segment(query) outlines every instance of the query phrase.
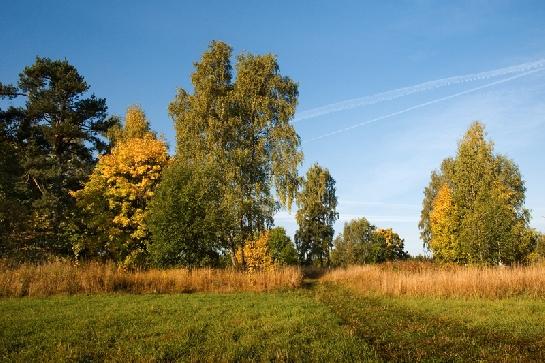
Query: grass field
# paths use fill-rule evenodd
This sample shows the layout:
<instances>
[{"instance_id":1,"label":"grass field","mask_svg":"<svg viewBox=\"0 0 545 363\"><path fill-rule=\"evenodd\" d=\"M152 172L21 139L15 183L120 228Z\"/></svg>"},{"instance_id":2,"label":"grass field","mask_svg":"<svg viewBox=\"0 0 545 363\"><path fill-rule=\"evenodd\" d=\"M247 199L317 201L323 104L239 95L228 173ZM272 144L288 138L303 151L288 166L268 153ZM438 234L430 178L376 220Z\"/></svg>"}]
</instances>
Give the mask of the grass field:
<instances>
[{"instance_id":1,"label":"grass field","mask_svg":"<svg viewBox=\"0 0 545 363\"><path fill-rule=\"evenodd\" d=\"M500 362L527 361L545 361L545 300L527 297L522 297L502 299L418 297L408 296L399 297L367 294L363 295L341 286L337 286L329 284L321 285L316 291L319 301L325 305L352 329L353 334L371 346L378 357L385 361L457 361L472 362L477 361Z\"/></svg>"},{"instance_id":2,"label":"grass field","mask_svg":"<svg viewBox=\"0 0 545 363\"><path fill-rule=\"evenodd\" d=\"M364 341L350 333L349 328L341 319L307 293L295 291L278 293L191 294L151 295L125 295L61 296L42 298L9 298L0 300L0 356L3 361L131 361L248 361L252 360L263 361L364 361L373 359L373 352Z\"/></svg>"},{"instance_id":3,"label":"grass field","mask_svg":"<svg viewBox=\"0 0 545 363\"><path fill-rule=\"evenodd\" d=\"M507 270L477 270L458 267L451 271L458 280L457 288L446 291L445 268L432 273L433 268L406 264L335 272L288 289L284 286L278 291L175 294L143 294L111 293L64 295L40 297L9 297L0 299L0 360L5 361L199 361L359 361L545 361L545 299L541 293L540 267ZM485 271L482 276L494 280L498 289L502 286L508 290L492 293L486 281L474 283L479 272ZM392 279L390 284L356 282L371 275ZM418 280L426 282L421 288L392 290L389 286L411 284ZM526 291L516 288L517 281L525 281ZM434 276L436 284L445 285L432 288ZM460 275L468 277L465 285Z\"/></svg>"}]
</instances>

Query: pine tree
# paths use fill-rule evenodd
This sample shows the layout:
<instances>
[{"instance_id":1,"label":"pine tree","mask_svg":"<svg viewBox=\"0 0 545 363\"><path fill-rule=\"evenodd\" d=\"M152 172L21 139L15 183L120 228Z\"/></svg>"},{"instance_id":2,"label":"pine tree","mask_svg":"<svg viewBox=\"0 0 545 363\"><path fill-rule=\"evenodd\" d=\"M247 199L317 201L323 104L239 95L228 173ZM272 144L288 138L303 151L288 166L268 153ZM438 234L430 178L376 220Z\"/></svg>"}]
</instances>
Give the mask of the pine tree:
<instances>
[{"instance_id":1,"label":"pine tree","mask_svg":"<svg viewBox=\"0 0 545 363\"><path fill-rule=\"evenodd\" d=\"M103 134L115 123L115 119L105 117L107 109L105 99L88 96L89 86L75 68L66 61L38 57L33 65L27 67L20 73L18 86L0 85L0 97L9 99L24 98L26 102L23 107L11 106L0 112L3 145L13 153L8 165L10 177L0 180L2 193L7 197L1 200L0 210L10 210L15 201L18 207L11 216L0 217L0 223L7 223L9 239L18 252L28 255L59 254L69 254L75 203L69 192L80 188L96 161L95 156L106 148Z\"/></svg>"}]
</instances>

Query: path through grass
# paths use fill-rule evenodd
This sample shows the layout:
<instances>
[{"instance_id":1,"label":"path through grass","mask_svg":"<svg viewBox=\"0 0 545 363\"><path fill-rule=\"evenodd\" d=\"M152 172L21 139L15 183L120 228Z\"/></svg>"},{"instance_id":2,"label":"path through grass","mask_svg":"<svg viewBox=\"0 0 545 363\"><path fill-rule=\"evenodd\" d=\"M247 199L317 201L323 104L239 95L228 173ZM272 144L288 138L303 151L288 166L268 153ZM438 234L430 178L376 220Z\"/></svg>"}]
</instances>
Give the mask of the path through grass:
<instances>
[{"instance_id":1,"label":"path through grass","mask_svg":"<svg viewBox=\"0 0 545 363\"><path fill-rule=\"evenodd\" d=\"M353 330L353 334L366 341L381 359L387 361L487 361L491 362L510 361L545 361L545 300L520 297L500 300L452 298L392 297L359 294L336 284L327 283L316 287L316 294L320 302L325 304Z\"/></svg>"},{"instance_id":2,"label":"path through grass","mask_svg":"<svg viewBox=\"0 0 545 363\"><path fill-rule=\"evenodd\" d=\"M545 299L522 297L503 299L417 297L362 294L337 283L307 279L304 284L305 288L286 292L260 293L140 295L116 294L61 296L42 298L14 298L0 299L0 359L4 361L218 361L405 361L545 361Z\"/></svg>"}]
</instances>

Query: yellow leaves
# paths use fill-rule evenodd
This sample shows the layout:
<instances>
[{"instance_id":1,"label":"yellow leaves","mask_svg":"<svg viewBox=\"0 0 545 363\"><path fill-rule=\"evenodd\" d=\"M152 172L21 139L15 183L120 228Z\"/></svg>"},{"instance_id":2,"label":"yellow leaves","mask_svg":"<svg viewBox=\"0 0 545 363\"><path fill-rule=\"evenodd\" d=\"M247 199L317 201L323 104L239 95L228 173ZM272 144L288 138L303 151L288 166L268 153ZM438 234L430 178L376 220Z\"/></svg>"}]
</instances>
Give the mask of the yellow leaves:
<instances>
[{"instance_id":1,"label":"yellow leaves","mask_svg":"<svg viewBox=\"0 0 545 363\"><path fill-rule=\"evenodd\" d=\"M375 234L380 236L383 237L384 241L385 241L387 246L390 247L394 245L394 240L395 236L393 235L398 235L392 230L394 229L390 228L384 229L380 228L373 232L375 233Z\"/></svg>"},{"instance_id":2,"label":"yellow leaves","mask_svg":"<svg viewBox=\"0 0 545 363\"><path fill-rule=\"evenodd\" d=\"M108 199L110 208L118 212L113 222L123 227L132 226L136 231L143 224L145 212L136 206L145 205L152 195L152 191L160 177L160 173L167 161L168 156L165 142L149 137L145 138L133 138L125 140L112 149L112 153L101 158L92 177L105 178L107 187L104 191L104 196ZM146 237L144 232L131 234L139 239Z\"/></svg>"},{"instance_id":3,"label":"yellow leaves","mask_svg":"<svg viewBox=\"0 0 545 363\"><path fill-rule=\"evenodd\" d=\"M140 138L145 136L149 131L149 124L143 111L139 106L133 105L128 108L125 117L125 121L124 134L125 138Z\"/></svg>"},{"instance_id":4,"label":"yellow leaves","mask_svg":"<svg viewBox=\"0 0 545 363\"><path fill-rule=\"evenodd\" d=\"M432 208L430 215L430 223L432 235L432 238L429 245L435 256L440 259L449 260L453 260L457 257L456 250L456 237L454 233L455 224L454 221L454 206L451 193L449 187L444 183L439 189L437 195L433 201Z\"/></svg>"},{"instance_id":5,"label":"yellow leaves","mask_svg":"<svg viewBox=\"0 0 545 363\"><path fill-rule=\"evenodd\" d=\"M269 232L267 231L261 234L256 240L249 240L243 247L238 249L236 253L236 260L244 264L247 269L251 271L262 270L269 270L275 268L269 249Z\"/></svg>"},{"instance_id":6,"label":"yellow leaves","mask_svg":"<svg viewBox=\"0 0 545 363\"><path fill-rule=\"evenodd\" d=\"M123 131L124 137L119 140L113 148L110 154L104 155L100 158L84 189L73 193L79 204L86 209L94 204L96 197L104 201L112 216L111 225L106 231L110 240L117 238L121 231L125 239L122 243L127 247L128 253L124 258L134 262L140 259L142 244L137 242L148 240L148 231L145 222L148 211L147 206L153 195L154 190L161 176L161 172L168 162L167 146L164 142L155 138L149 130L143 113L138 107L130 107L127 113L125 129ZM94 213L102 213L98 209Z\"/></svg>"}]
</instances>

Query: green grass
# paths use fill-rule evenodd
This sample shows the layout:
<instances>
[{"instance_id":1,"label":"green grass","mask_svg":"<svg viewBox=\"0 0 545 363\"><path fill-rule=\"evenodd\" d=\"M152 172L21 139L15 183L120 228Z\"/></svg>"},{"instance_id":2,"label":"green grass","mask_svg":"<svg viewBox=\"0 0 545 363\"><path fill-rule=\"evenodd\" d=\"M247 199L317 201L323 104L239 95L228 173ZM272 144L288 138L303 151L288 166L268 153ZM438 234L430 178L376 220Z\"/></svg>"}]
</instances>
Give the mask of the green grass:
<instances>
[{"instance_id":1,"label":"green grass","mask_svg":"<svg viewBox=\"0 0 545 363\"><path fill-rule=\"evenodd\" d=\"M522 297L496 300L486 299L395 297L357 294L339 285L328 283L296 291L271 293L161 295L128 295L58 296L47 298L20 298L0 299L0 359L6 361L270 361L494 361L545 361L545 300Z\"/></svg>"},{"instance_id":2,"label":"green grass","mask_svg":"<svg viewBox=\"0 0 545 363\"><path fill-rule=\"evenodd\" d=\"M382 360L391 361L488 361L492 362L507 361L545 361L545 300L524 297L495 300L487 299L441 298L411 297L392 297L357 294L345 288L331 284L319 286L316 293L319 300L326 305L348 324L356 335L367 342Z\"/></svg>"},{"instance_id":3,"label":"green grass","mask_svg":"<svg viewBox=\"0 0 545 363\"><path fill-rule=\"evenodd\" d=\"M310 294L301 292L284 292L280 293L197 294L185 295L125 295L59 296L47 298L16 298L0 300L0 358L5 361L94 361L98 360L131 361L247 361L251 360L264 361L363 361L373 359L373 354L365 342L351 334L347 326L325 306L318 303Z\"/></svg>"}]
</instances>

